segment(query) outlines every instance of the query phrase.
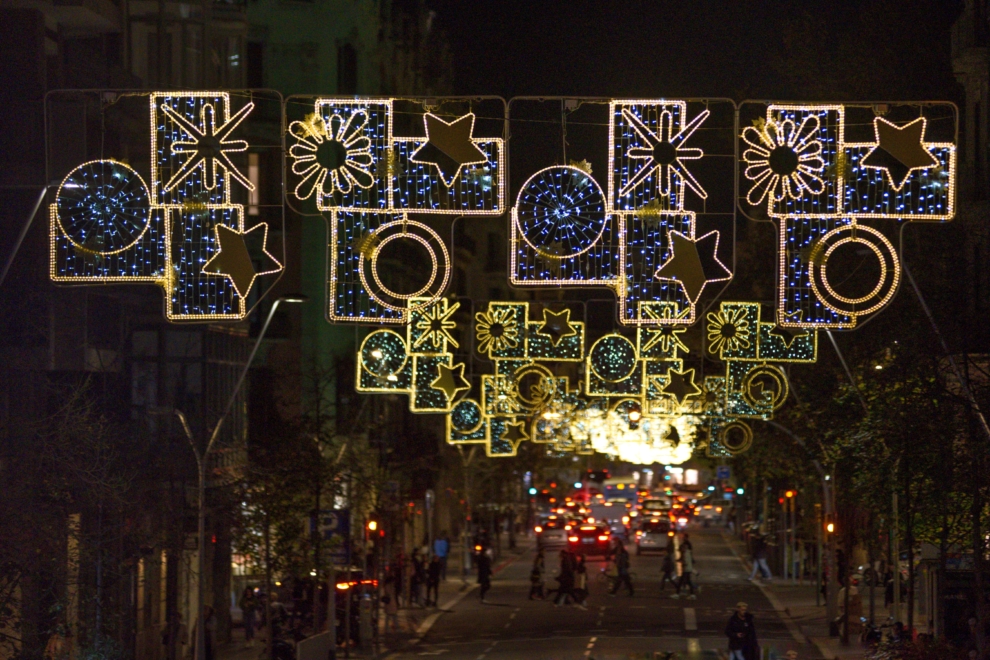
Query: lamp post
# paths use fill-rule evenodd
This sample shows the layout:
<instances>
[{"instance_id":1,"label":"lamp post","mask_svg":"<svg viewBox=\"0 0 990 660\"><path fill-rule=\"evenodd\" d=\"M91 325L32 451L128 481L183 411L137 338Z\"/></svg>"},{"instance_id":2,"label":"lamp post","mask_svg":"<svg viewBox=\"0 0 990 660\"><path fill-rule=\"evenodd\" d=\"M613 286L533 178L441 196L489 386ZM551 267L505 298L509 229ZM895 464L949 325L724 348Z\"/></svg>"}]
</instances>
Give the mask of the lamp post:
<instances>
[{"instance_id":1,"label":"lamp post","mask_svg":"<svg viewBox=\"0 0 990 660\"><path fill-rule=\"evenodd\" d=\"M205 552L205 497L207 473L207 459L218 436L222 425L232 409L236 398L265 335L276 310L281 303L303 303L309 298L300 294L279 297L274 301L241 373L232 391L225 409L215 425L204 449L200 451L187 420L182 411L175 409L174 413L180 421L196 459L198 475L198 566L197 599L199 608L195 651L195 660L204 660L206 656L206 636L204 610L204 580L206 567ZM270 585L266 585L266 621L270 622ZM271 644L271 634L269 634L268 649L270 656Z\"/></svg>"}]
</instances>

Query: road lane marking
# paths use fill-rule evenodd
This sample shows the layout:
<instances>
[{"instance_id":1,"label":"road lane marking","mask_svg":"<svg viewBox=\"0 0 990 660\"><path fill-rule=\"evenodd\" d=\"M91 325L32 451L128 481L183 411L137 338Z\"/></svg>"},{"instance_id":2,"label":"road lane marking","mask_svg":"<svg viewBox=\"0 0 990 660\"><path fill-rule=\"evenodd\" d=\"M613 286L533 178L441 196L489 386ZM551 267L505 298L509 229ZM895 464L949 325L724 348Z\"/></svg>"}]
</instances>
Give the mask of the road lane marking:
<instances>
[{"instance_id":1,"label":"road lane marking","mask_svg":"<svg viewBox=\"0 0 990 660\"><path fill-rule=\"evenodd\" d=\"M597 637L591 637L587 645L586 650L583 655L586 657L589 657L597 639Z\"/></svg>"},{"instance_id":2,"label":"road lane marking","mask_svg":"<svg viewBox=\"0 0 990 660\"><path fill-rule=\"evenodd\" d=\"M687 653L701 653L700 639L696 638L687 638Z\"/></svg>"},{"instance_id":3,"label":"road lane marking","mask_svg":"<svg viewBox=\"0 0 990 660\"><path fill-rule=\"evenodd\" d=\"M696 631L698 629L697 624L696 613L694 608L684 608L685 630L692 631L692 630Z\"/></svg>"}]
</instances>

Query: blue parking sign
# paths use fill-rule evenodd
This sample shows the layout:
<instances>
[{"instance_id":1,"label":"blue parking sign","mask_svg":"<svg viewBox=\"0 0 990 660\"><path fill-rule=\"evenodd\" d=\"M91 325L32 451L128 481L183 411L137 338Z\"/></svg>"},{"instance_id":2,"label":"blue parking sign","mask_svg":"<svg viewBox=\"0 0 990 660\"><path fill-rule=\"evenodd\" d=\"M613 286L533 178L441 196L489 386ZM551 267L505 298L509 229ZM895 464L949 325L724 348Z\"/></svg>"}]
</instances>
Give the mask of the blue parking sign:
<instances>
[{"instance_id":1,"label":"blue parking sign","mask_svg":"<svg viewBox=\"0 0 990 660\"><path fill-rule=\"evenodd\" d=\"M730 470L729 466L718 466L716 472L716 478L721 479L730 479Z\"/></svg>"}]
</instances>

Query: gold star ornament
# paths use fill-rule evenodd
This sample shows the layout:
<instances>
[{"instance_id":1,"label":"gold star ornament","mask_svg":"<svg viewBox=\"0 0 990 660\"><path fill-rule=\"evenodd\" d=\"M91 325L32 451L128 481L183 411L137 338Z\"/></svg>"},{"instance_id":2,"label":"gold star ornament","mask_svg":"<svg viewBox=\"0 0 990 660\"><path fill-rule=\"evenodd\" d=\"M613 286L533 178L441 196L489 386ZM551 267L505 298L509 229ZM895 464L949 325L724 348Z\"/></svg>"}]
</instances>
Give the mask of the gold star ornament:
<instances>
[{"instance_id":1,"label":"gold star ornament","mask_svg":"<svg viewBox=\"0 0 990 660\"><path fill-rule=\"evenodd\" d=\"M686 296L692 304L696 304L707 284L711 282L730 280L733 274L718 259L717 255L719 231L712 231L699 238L695 239L675 231L669 231L670 246L669 251L670 256L655 273L656 278L662 280L676 280L681 286Z\"/></svg>"},{"instance_id":2,"label":"gold star ornament","mask_svg":"<svg viewBox=\"0 0 990 660\"><path fill-rule=\"evenodd\" d=\"M463 166L486 163L488 159L486 155L472 140L475 117L474 113L469 113L449 123L431 113L425 113L424 120L427 138L427 142L419 147L409 158L410 162L431 165L436 169L447 188L453 186Z\"/></svg>"},{"instance_id":3,"label":"gold star ornament","mask_svg":"<svg viewBox=\"0 0 990 660\"><path fill-rule=\"evenodd\" d=\"M500 435L499 440L510 443L515 451L523 441L528 440L530 437L525 428L525 422L521 421L520 422L510 423L508 422L504 424L504 429Z\"/></svg>"},{"instance_id":4,"label":"gold star ornament","mask_svg":"<svg viewBox=\"0 0 990 660\"><path fill-rule=\"evenodd\" d=\"M537 330L537 334L548 336L555 348L563 338L574 336L578 334L576 328L570 323L570 309L566 309L560 312L554 312L548 309L544 308L543 313L543 325Z\"/></svg>"},{"instance_id":5,"label":"gold star ornament","mask_svg":"<svg viewBox=\"0 0 990 660\"><path fill-rule=\"evenodd\" d=\"M204 274L212 274L224 276L229 280L239 296L243 298L247 296L257 277L280 272L283 267L267 250L267 223L260 223L249 230L242 232L222 224L215 225L215 239L216 251L201 269ZM253 235L261 237L261 259L264 263L260 270L256 269L254 261L248 247L248 239Z\"/></svg>"},{"instance_id":6,"label":"gold star ornament","mask_svg":"<svg viewBox=\"0 0 990 660\"><path fill-rule=\"evenodd\" d=\"M691 369L680 371L670 369L668 372L668 383L663 387L662 392L674 397L677 401L679 405L683 405L684 401L689 397L701 394L701 390L694 381L695 370Z\"/></svg>"},{"instance_id":7,"label":"gold star ornament","mask_svg":"<svg viewBox=\"0 0 990 660\"><path fill-rule=\"evenodd\" d=\"M470 383L464 378L463 374L465 365L463 363L452 366L442 365L437 366L438 376L431 384L432 388L443 391L449 401L452 401L459 391L466 391L470 390Z\"/></svg>"},{"instance_id":8,"label":"gold star ornament","mask_svg":"<svg viewBox=\"0 0 990 660\"><path fill-rule=\"evenodd\" d=\"M940 163L930 152L924 142L926 118L920 117L905 125L899 126L881 117L875 117L874 123L877 142L861 161L863 167L878 169L886 173L892 187L897 191L901 190L914 170L923 170L935 167Z\"/></svg>"}]
</instances>

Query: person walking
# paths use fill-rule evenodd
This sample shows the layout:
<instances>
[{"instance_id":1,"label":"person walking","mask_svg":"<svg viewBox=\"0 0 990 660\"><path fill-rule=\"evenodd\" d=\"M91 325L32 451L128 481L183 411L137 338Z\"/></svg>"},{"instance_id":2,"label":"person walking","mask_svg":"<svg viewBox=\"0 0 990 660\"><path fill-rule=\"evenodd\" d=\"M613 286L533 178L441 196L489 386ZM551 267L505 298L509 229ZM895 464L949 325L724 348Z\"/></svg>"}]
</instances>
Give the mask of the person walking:
<instances>
[{"instance_id":1,"label":"person walking","mask_svg":"<svg viewBox=\"0 0 990 660\"><path fill-rule=\"evenodd\" d=\"M423 606L422 591L426 576L423 563L423 559L420 553L419 547L413 549L410 560L411 562L410 604L414 603L419 606Z\"/></svg>"},{"instance_id":2,"label":"person walking","mask_svg":"<svg viewBox=\"0 0 990 660\"><path fill-rule=\"evenodd\" d=\"M386 578L385 583L384 595L382 597L382 602L384 606L385 618L385 632L398 632L398 601L396 579L394 572L389 572Z\"/></svg>"},{"instance_id":3,"label":"person walking","mask_svg":"<svg viewBox=\"0 0 990 660\"><path fill-rule=\"evenodd\" d=\"M439 560L440 564L441 580L446 581L447 569L447 562L450 549L450 543L446 529L438 538L434 540L433 547L433 553Z\"/></svg>"},{"instance_id":4,"label":"person walking","mask_svg":"<svg viewBox=\"0 0 990 660\"><path fill-rule=\"evenodd\" d=\"M619 542L616 547L615 552L615 563L618 574L617 578L614 582L610 595L615 596L622 585L626 586L630 597L634 596L634 589L631 581L630 566L630 559L629 554L623 543Z\"/></svg>"},{"instance_id":5,"label":"person walking","mask_svg":"<svg viewBox=\"0 0 990 660\"><path fill-rule=\"evenodd\" d=\"M668 580L676 591L677 586L677 582L675 578L676 568L674 557L675 550L672 543L670 544L663 558L661 568L662 572L661 583L661 592L665 591L665 586Z\"/></svg>"},{"instance_id":6,"label":"person walking","mask_svg":"<svg viewBox=\"0 0 990 660\"><path fill-rule=\"evenodd\" d=\"M753 616L748 610L748 605L744 602L737 602L736 611L729 619L725 631L729 644L729 660L759 660L759 650L754 623Z\"/></svg>"},{"instance_id":7,"label":"person walking","mask_svg":"<svg viewBox=\"0 0 990 660\"><path fill-rule=\"evenodd\" d=\"M255 617L258 606L253 587L247 586L242 593L238 605L242 612L243 616L243 622L245 633L245 641L247 646L253 646L254 642L255 624Z\"/></svg>"},{"instance_id":8,"label":"person walking","mask_svg":"<svg viewBox=\"0 0 990 660\"><path fill-rule=\"evenodd\" d=\"M478 554L476 562L477 566L477 580L480 587L480 598L482 603L487 603L486 594L490 590L492 570L491 559L488 553L484 551Z\"/></svg>"},{"instance_id":9,"label":"person walking","mask_svg":"<svg viewBox=\"0 0 990 660\"><path fill-rule=\"evenodd\" d=\"M772 574L768 566L767 561L768 552L765 538L761 536L756 538L752 555L753 563L751 575L748 579L752 582L755 578L758 570L764 579L769 580L772 578Z\"/></svg>"},{"instance_id":10,"label":"person walking","mask_svg":"<svg viewBox=\"0 0 990 660\"><path fill-rule=\"evenodd\" d=\"M588 595L587 582L587 573L584 555L577 558L575 570L573 596L575 606L581 609L588 610L585 601Z\"/></svg>"},{"instance_id":11,"label":"person walking","mask_svg":"<svg viewBox=\"0 0 990 660\"><path fill-rule=\"evenodd\" d=\"M557 580L559 584L554 602L555 607L561 604L567 604L568 600L573 600L574 576L574 563L573 558L567 550L560 550L560 567Z\"/></svg>"},{"instance_id":12,"label":"person walking","mask_svg":"<svg viewBox=\"0 0 990 660\"><path fill-rule=\"evenodd\" d=\"M694 566L693 559L693 547L689 541L685 540L680 547L680 556L679 560L682 567L681 575L676 585L676 593L672 596L679 599L682 588L686 586L690 588L689 599L696 600L696 590L693 581ZM684 538L687 539L687 534Z\"/></svg>"},{"instance_id":13,"label":"person walking","mask_svg":"<svg viewBox=\"0 0 990 660\"><path fill-rule=\"evenodd\" d=\"M441 578L441 563L439 557L435 555L431 558L427 571L426 606L436 606L438 601L439 589L439 585Z\"/></svg>"},{"instance_id":14,"label":"person walking","mask_svg":"<svg viewBox=\"0 0 990 660\"><path fill-rule=\"evenodd\" d=\"M541 600L545 598L544 588L545 574L546 569L545 564L545 552L541 547L538 551L533 563L530 576L531 588L529 594L529 599L533 600L535 596Z\"/></svg>"}]
</instances>

